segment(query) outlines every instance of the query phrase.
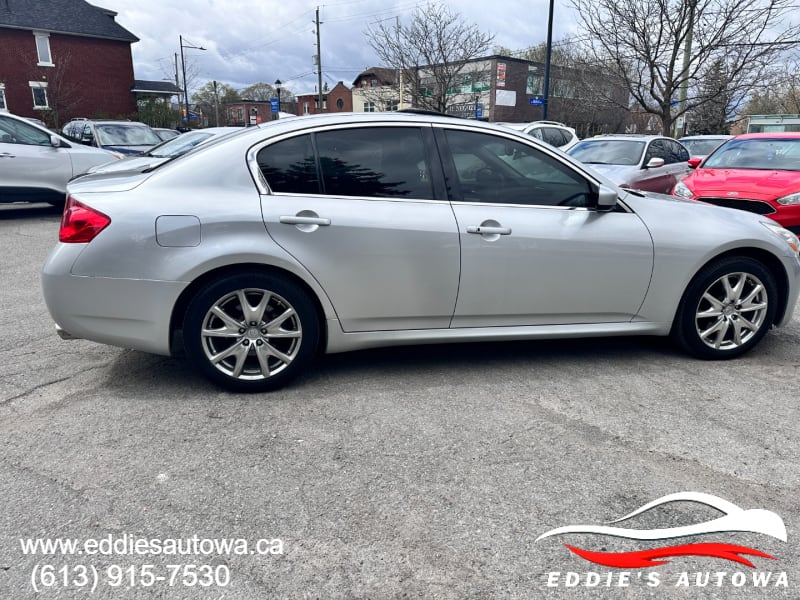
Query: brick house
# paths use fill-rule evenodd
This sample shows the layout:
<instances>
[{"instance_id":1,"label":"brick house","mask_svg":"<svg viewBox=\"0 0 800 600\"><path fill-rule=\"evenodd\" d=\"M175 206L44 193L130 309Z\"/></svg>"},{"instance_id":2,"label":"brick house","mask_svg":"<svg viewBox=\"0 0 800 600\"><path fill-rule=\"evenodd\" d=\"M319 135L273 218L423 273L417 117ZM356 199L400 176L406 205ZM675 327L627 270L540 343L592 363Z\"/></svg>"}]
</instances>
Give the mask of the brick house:
<instances>
[{"instance_id":1,"label":"brick house","mask_svg":"<svg viewBox=\"0 0 800 600\"><path fill-rule=\"evenodd\" d=\"M92 5L82 0L0 0L0 108L21 116L40 118L55 129L73 117L128 117L136 113L136 100L133 92L134 76L131 45L139 39L117 23L115 12Z\"/></svg>"},{"instance_id":2,"label":"brick house","mask_svg":"<svg viewBox=\"0 0 800 600\"><path fill-rule=\"evenodd\" d=\"M352 93L353 110L357 112L375 112L396 110L406 105L410 106L412 86L406 85L403 93L405 104L401 105L400 98L399 72L395 69L380 67L371 67L360 73L353 82Z\"/></svg>"},{"instance_id":3,"label":"brick house","mask_svg":"<svg viewBox=\"0 0 800 600\"><path fill-rule=\"evenodd\" d=\"M319 109L319 96L317 92L312 92L296 95L297 109L296 114L299 116L323 112L327 113L344 112L353 112L353 102L351 90L345 86L343 82L339 81L334 87L327 91L323 89L323 107L321 112Z\"/></svg>"}]
</instances>

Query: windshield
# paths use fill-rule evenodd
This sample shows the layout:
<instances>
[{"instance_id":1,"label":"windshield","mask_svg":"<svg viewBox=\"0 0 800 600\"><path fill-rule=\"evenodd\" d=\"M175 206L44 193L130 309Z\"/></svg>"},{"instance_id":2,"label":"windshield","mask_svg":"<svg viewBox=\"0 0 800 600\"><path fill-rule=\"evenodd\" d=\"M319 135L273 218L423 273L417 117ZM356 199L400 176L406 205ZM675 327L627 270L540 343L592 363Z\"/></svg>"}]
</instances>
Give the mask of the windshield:
<instances>
[{"instance_id":1,"label":"windshield","mask_svg":"<svg viewBox=\"0 0 800 600\"><path fill-rule=\"evenodd\" d=\"M687 149L692 156L704 156L709 154L726 139L724 138L718 138L714 139L691 139L679 140Z\"/></svg>"},{"instance_id":2,"label":"windshield","mask_svg":"<svg viewBox=\"0 0 800 600\"><path fill-rule=\"evenodd\" d=\"M162 142L151 128L146 126L126 123L120 123L118 124L104 124L96 126L96 133L98 141L101 145L138 146L153 146Z\"/></svg>"},{"instance_id":3,"label":"windshield","mask_svg":"<svg viewBox=\"0 0 800 600\"><path fill-rule=\"evenodd\" d=\"M800 171L800 138L795 139L779 138L761 138L759 139L733 139L723 145L707 158L702 167L707 168L725 168L767 170L783 170Z\"/></svg>"},{"instance_id":4,"label":"windshield","mask_svg":"<svg viewBox=\"0 0 800 600\"><path fill-rule=\"evenodd\" d=\"M645 143L641 141L629 140L584 140L568 150L568 154L585 164L633 165L639 165L645 148Z\"/></svg>"},{"instance_id":5,"label":"windshield","mask_svg":"<svg viewBox=\"0 0 800 600\"><path fill-rule=\"evenodd\" d=\"M162 158L170 158L182 155L189 150L212 136L212 133L200 132L192 132L180 135L161 144L147 153L151 156Z\"/></svg>"}]
</instances>

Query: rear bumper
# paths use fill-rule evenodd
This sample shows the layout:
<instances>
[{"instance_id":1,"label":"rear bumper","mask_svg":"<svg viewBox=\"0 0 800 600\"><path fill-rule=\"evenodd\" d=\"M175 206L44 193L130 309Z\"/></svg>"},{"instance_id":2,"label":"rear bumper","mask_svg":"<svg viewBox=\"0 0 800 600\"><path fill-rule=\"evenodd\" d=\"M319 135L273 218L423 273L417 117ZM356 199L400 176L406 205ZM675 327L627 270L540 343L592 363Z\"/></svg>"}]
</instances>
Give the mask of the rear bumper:
<instances>
[{"instance_id":1,"label":"rear bumper","mask_svg":"<svg viewBox=\"0 0 800 600\"><path fill-rule=\"evenodd\" d=\"M70 269L82 245L59 245L49 256L42 270L42 290L47 307L56 325L56 332L63 339L82 339L164 355L170 355L170 322L172 310L178 297L187 284L180 282L81 276L70 275Z\"/></svg>"}]
</instances>

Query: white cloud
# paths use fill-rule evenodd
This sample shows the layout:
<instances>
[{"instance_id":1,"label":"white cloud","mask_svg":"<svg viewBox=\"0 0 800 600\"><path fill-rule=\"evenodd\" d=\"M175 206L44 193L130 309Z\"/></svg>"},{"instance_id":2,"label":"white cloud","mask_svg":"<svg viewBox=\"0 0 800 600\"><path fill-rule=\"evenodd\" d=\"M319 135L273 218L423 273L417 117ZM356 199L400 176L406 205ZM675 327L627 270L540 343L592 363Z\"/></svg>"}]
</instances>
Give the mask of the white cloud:
<instances>
[{"instance_id":1,"label":"white cloud","mask_svg":"<svg viewBox=\"0 0 800 600\"><path fill-rule=\"evenodd\" d=\"M314 90L317 82L312 57L316 52L314 16L317 3L306 0L260 2L256 0L194 0L187 2L156 0L97 0L99 5L118 12L117 22L141 39L132 46L136 79L174 81L175 54L180 52L179 35L189 44L204 47L206 52L184 48L187 63L196 73L194 80L197 87L210 80L226 83L238 89L257 82L271 83L278 79L295 92ZM417 5L411 0L398 0L388 3L377 0L340 0L320 6L323 79L330 86L341 80L349 86L360 71L378 62L367 41L365 31L370 23L380 19L408 19ZM475 23L482 31L495 34L495 43L515 50L545 42L546 36L548 0L507 0L503 2L464 0L443 2L470 24ZM574 15L565 0L556 0L553 39L558 41L575 30Z\"/></svg>"}]
</instances>

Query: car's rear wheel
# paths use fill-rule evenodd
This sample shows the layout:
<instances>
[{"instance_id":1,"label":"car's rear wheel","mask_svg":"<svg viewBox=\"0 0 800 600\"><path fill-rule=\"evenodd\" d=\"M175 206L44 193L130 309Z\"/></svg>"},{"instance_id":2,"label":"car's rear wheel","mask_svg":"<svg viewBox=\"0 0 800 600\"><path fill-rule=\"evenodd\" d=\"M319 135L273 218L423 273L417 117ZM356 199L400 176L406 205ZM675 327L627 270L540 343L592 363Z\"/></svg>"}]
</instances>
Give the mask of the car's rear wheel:
<instances>
[{"instance_id":1,"label":"car's rear wheel","mask_svg":"<svg viewBox=\"0 0 800 600\"><path fill-rule=\"evenodd\" d=\"M689 353L704 359L722 359L735 357L748 351L760 341L772 325L776 309L778 293L774 278L764 265L756 260L746 257L728 257L710 264L700 271L689 285L680 304L673 328L673 338Z\"/></svg>"},{"instance_id":2,"label":"car's rear wheel","mask_svg":"<svg viewBox=\"0 0 800 600\"><path fill-rule=\"evenodd\" d=\"M184 323L184 340L187 356L211 380L232 391L261 392L279 388L301 373L313 359L319 339L319 322L312 303L305 292L292 282L270 274L254 273L227 276L202 289L189 304Z\"/></svg>"}]
</instances>

